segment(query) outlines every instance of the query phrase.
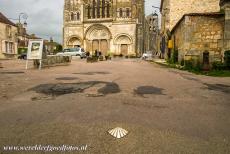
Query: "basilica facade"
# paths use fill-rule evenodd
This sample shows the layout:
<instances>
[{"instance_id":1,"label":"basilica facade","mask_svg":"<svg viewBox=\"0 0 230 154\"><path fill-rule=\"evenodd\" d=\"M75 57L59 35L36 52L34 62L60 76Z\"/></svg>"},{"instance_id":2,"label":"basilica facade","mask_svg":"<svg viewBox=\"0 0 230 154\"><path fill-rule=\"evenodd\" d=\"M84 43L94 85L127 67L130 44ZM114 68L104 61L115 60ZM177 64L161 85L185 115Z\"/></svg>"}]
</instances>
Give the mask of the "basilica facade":
<instances>
[{"instance_id":1,"label":"basilica facade","mask_svg":"<svg viewBox=\"0 0 230 154\"><path fill-rule=\"evenodd\" d=\"M101 51L103 55L110 53L118 55L120 54L125 55L135 55L140 54L144 49L144 45L143 22L145 18L144 15L144 0L65 0L64 12L63 41L64 48L70 48L79 46L83 48L87 51L92 52L96 50Z\"/></svg>"}]
</instances>

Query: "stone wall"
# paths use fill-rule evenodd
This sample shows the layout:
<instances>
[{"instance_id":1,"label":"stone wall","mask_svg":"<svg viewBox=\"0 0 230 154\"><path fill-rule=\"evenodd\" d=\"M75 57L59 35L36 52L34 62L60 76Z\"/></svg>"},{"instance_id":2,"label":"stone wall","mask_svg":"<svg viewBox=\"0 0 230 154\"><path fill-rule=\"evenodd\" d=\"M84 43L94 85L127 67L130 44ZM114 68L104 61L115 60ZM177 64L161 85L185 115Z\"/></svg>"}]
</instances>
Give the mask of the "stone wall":
<instances>
[{"instance_id":1,"label":"stone wall","mask_svg":"<svg viewBox=\"0 0 230 154\"><path fill-rule=\"evenodd\" d=\"M221 53L222 47L221 40L223 39L224 31L224 15L218 14L214 14L216 15L197 15L185 16L185 17L180 23L172 32L173 36L174 48L179 50L179 62L183 59L185 55L190 55L199 56L201 63L203 60L203 52L208 51L210 56L210 62L216 61L220 61L222 58L222 51Z\"/></svg>"},{"instance_id":2,"label":"stone wall","mask_svg":"<svg viewBox=\"0 0 230 154\"><path fill-rule=\"evenodd\" d=\"M164 29L164 27L167 29L172 30L172 29L176 24L183 16L184 14L193 13L198 13L215 12L219 12L220 10L219 4L219 0L183 0L177 1L179 0L164 0L163 8L161 13L166 15L161 18L164 18L165 24L163 21L162 25L162 29Z\"/></svg>"},{"instance_id":3,"label":"stone wall","mask_svg":"<svg viewBox=\"0 0 230 154\"><path fill-rule=\"evenodd\" d=\"M17 39L16 35L17 31L17 27L5 24L4 23L0 23L0 59L9 58L15 57L17 53ZM5 44L6 40L8 42L12 42L13 44L13 49L12 53L8 54L6 54L5 48ZM11 30L7 31L7 25L9 30L10 29Z\"/></svg>"}]
</instances>

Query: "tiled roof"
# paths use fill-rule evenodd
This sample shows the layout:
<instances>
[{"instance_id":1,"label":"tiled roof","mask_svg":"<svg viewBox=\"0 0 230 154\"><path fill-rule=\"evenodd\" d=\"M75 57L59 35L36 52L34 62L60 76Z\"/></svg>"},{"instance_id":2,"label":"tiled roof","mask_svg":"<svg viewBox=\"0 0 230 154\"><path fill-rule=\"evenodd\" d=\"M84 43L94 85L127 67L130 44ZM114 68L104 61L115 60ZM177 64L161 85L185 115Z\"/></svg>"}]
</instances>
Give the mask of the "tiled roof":
<instances>
[{"instance_id":1,"label":"tiled roof","mask_svg":"<svg viewBox=\"0 0 230 154\"><path fill-rule=\"evenodd\" d=\"M15 26L17 25L12 22L0 12L0 22L6 24L14 26Z\"/></svg>"}]
</instances>

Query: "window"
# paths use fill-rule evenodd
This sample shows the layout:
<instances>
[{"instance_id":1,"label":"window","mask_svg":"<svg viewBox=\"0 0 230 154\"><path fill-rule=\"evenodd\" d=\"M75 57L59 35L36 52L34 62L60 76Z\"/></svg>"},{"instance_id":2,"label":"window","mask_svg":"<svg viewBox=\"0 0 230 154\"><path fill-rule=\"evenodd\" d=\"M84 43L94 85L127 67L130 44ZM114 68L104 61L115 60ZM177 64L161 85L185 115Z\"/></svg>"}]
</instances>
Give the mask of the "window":
<instances>
[{"instance_id":1,"label":"window","mask_svg":"<svg viewBox=\"0 0 230 154\"><path fill-rule=\"evenodd\" d=\"M78 22L80 19L80 12L77 12L76 19Z\"/></svg>"},{"instance_id":2,"label":"window","mask_svg":"<svg viewBox=\"0 0 230 154\"><path fill-rule=\"evenodd\" d=\"M97 0L97 18L100 18L100 0Z\"/></svg>"},{"instance_id":3,"label":"window","mask_svg":"<svg viewBox=\"0 0 230 154\"><path fill-rule=\"evenodd\" d=\"M107 18L111 17L110 16L110 5L108 1L107 4L107 8L106 6L107 10Z\"/></svg>"},{"instance_id":4,"label":"window","mask_svg":"<svg viewBox=\"0 0 230 154\"><path fill-rule=\"evenodd\" d=\"M14 46L13 42L7 42L6 40L5 45L5 52L10 54L14 53Z\"/></svg>"},{"instance_id":5,"label":"window","mask_svg":"<svg viewBox=\"0 0 230 154\"><path fill-rule=\"evenodd\" d=\"M96 18L96 0L93 0L93 7L92 12L93 18Z\"/></svg>"},{"instance_id":6,"label":"window","mask_svg":"<svg viewBox=\"0 0 230 154\"><path fill-rule=\"evenodd\" d=\"M8 37L11 37L12 36L11 27L12 26L8 25L6 27L6 32Z\"/></svg>"},{"instance_id":7,"label":"window","mask_svg":"<svg viewBox=\"0 0 230 154\"><path fill-rule=\"evenodd\" d=\"M105 0L102 0L102 18L105 18Z\"/></svg>"},{"instance_id":8,"label":"window","mask_svg":"<svg viewBox=\"0 0 230 154\"><path fill-rule=\"evenodd\" d=\"M80 12L74 13L72 11L71 16L71 21L79 21L80 19Z\"/></svg>"},{"instance_id":9,"label":"window","mask_svg":"<svg viewBox=\"0 0 230 154\"><path fill-rule=\"evenodd\" d=\"M89 4L88 6L88 19L91 19L91 14L90 11L91 13L91 8Z\"/></svg>"},{"instance_id":10,"label":"window","mask_svg":"<svg viewBox=\"0 0 230 154\"><path fill-rule=\"evenodd\" d=\"M74 21L74 13L72 11L71 16L71 21Z\"/></svg>"},{"instance_id":11,"label":"window","mask_svg":"<svg viewBox=\"0 0 230 154\"><path fill-rule=\"evenodd\" d=\"M123 15L123 11L121 7L119 10L119 17L122 17Z\"/></svg>"},{"instance_id":12,"label":"window","mask_svg":"<svg viewBox=\"0 0 230 154\"><path fill-rule=\"evenodd\" d=\"M130 17L130 8L126 8L126 17Z\"/></svg>"}]
</instances>

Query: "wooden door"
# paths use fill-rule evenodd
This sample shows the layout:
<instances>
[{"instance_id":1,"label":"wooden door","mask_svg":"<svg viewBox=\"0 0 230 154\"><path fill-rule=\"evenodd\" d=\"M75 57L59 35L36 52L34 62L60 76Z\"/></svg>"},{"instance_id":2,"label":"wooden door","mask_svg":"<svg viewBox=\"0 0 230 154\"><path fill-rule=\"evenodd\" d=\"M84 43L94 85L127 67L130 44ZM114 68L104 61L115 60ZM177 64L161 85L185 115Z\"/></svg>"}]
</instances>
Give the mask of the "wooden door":
<instances>
[{"instance_id":1,"label":"wooden door","mask_svg":"<svg viewBox=\"0 0 230 154\"><path fill-rule=\"evenodd\" d=\"M124 55L128 55L128 45L126 44L122 44L121 47L121 54Z\"/></svg>"},{"instance_id":2,"label":"wooden door","mask_svg":"<svg viewBox=\"0 0 230 154\"><path fill-rule=\"evenodd\" d=\"M93 44L92 42L93 49L92 47L94 53L95 50L99 51L99 41L97 40L93 40Z\"/></svg>"},{"instance_id":3,"label":"wooden door","mask_svg":"<svg viewBox=\"0 0 230 154\"><path fill-rule=\"evenodd\" d=\"M101 44L100 45L101 49L100 49L103 55L106 55L108 50L108 44L107 40L101 40Z\"/></svg>"}]
</instances>

